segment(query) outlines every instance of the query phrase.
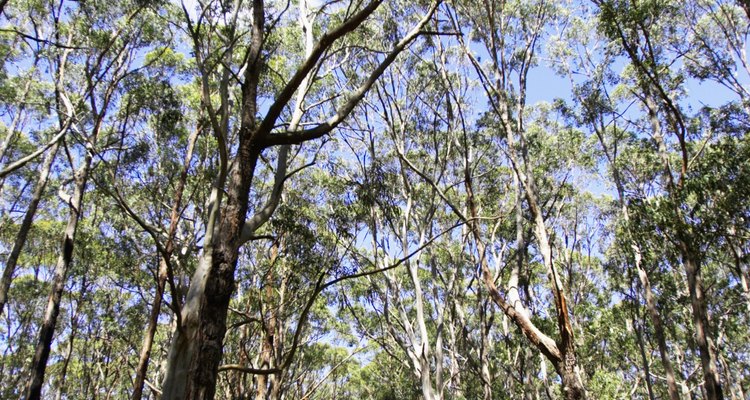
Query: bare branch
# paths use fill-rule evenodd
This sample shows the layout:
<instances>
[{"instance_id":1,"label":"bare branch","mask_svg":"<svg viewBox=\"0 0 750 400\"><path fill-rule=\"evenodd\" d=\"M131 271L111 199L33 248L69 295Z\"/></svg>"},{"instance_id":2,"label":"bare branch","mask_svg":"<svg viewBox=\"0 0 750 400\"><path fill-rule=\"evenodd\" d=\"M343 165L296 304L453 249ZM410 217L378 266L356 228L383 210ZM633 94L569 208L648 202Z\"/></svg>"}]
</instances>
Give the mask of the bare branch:
<instances>
[{"instance_id":1,"label":"bare branch","mask_svg":"<svg viewBox=\"0 0 750 400\"><path fill-rule=\"evenodd\" d=\"M70 126L71 121L69 118L65 125L48 143L34 152L12 163L0 171L0 179L4 178L11 173L19 169L45 152L64 137Z\"/></svg>"},{"instance_id":2,"label":"bare branch","mask_svg":"<svg viewBox=\"0 0 750 400\"><path fill-rule=\"evenodd\" d=\"M327 134L339 125L354 109L368 91L403 50L414 40L423 33L422 28L427 24L434 14L441 0L438 0L433 3L427 13L413 29L403 38L396 45L357 90L349 94L347 101L337 110L336 114L327 121L313 128L300 131L291 131L269 135L262 142L264 148L277 145L292 144L298 144L321 137Z\"/></svg>"},{"instance_id":3,"label":"bare branch","mask_svg":"<svg viewBox=\"0 0 750 400\"><path fill-rule=\"evenodd\" d=\"M336 40L353 31L363 23L381 4L383 0L373 0L357 13L337 27L331 31L324 34L322 36L308 57L291 78L269 109L265 117L258 128L258 131L263 135L270 133L283 110L308 74L314 69L322 55L330 48Z\"/></svg>"}]
</instances>

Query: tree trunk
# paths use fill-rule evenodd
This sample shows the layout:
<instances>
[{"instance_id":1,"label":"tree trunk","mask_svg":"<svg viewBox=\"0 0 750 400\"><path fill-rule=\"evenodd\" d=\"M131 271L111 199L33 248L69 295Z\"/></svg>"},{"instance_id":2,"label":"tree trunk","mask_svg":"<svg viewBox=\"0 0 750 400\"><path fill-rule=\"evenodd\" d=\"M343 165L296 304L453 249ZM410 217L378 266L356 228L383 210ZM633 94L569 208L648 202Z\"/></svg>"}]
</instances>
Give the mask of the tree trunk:
<instances>
[{"instance_id":1,"label":"tree trunk","mask_svg":"<svg viewBox=\"0 0 750 400\"><path fill-rule=\"evenodd\" d=\"M51 290L34 356L31 365L31 375L26 396L26 400L40 400L41 392L44 381L44 376L50 352L59 311L68 271L72 261L77 228L82 212L83 199L92 160L92 153L87 151L83 164L75 174L75 186L74 193L70 200L70 210L68 222L65 229L57 262Z\"/></svg>"},{"instance_id":2,"label":"tree trunk","mask_svg":"<svg viewBox=\"0 0 750 400\"><path fill-rule=\"evenodd\" d=\"M261 346L260 365L261 368L269 368L271 359L271 346L268 342L273 339L268 336L267 329L264 329L264 335ZM265 400L268 380L268 376L264 374L256 375L256 389L255 400Z\"/></svg>"},{"instance_id":3,"label":"tree trunk","mask_svg":"<svg viewBox=\"0 0 750 400\"><path fill-rule=\"evenodd\" d=\"M464 161L464 185L467 195L467 209L472 220L467 222L475 243L479 259L482 279L492 299L522 332L525 337L554 365L562 380L562 390L566 399L580 399L584 398L585 393L578 369L573 340L573 333L570 325L567 306L561 282L551 261L551 248L547 240L546 230L540 209L538 208L532 182L517 169L519 182L526 183L526 198L529 202L534 217L537 237L550 277L556 307L558 328L562 340L558 343L538 329L529 318L523 305L518 301L511 303L498 290L488 264L486 254L486 247L481 237L478 225L479 214L477 205L474 196L472 179L469 168L471 157L467 150Z\"/></svg>"},{"instance_id":4,"label":"tree trunk","mask_svg":"<svg viewBox=\"0 0 750 400\"><path fill-rule=\"evenodd\" d=\"M718 372L716 366L716 358L710 343L710 328L704 296L702 279L700 273L700 262L696 256L692 254L686 242L681 240L679 244L687 277L689 293L691 301L693 321L695 332L695 336L700 353L701 364L703 371L706 396L708 400L723 400L723 395Z\"/></svg>"},{"instance_id":5,"label":"tree trunk","mask_svg":"<svg viewBox=\"0 0 750 400\"><path fill-rule=\"evenodd\" d=\"M562 379L562 385L563 395L566 400L578 400L584 398L584 388L578 370L578 366L575 353L572 349L564 352L565 356L562 364L562 368L559 372Z\"/></svg>"},{"instance_id":6,"label":"tree trunk","mask_svg":"<svg viewBox=\"0 0 750 400\"><path fill-rule=\"evenodd\" d=\"M206 72L202 71L204 103L208 105L214 132L220 143L220 176L212 191L212 210L222 210L218 215L209 216L203 255L193 276L182 313L182 324L174 335L168 359L168 366L163 386L163 399L213 399L226 326L226 319L230 298L234 289L234 276L240 246L252 231L267 220L276 208L285 175L280 177L274 187L275 203L270 203L246 225L249 194L257 161L264 148L302 143L319 138L331 132L350 113L385 70L395 59L421 32L422 27L430 20L437 7L434 2L425 16L387 55L330 119L314 128L270 135L294 93L308 89L301 85L313 71L323 55L335 41L355 30L380 6L382 0L370 1L344 21L321 36L313 51L300 66L265 112L265 117L258 121L258 91L264 59L263 50L266 31L266 18L263 0L253 0L251 42L246 54L245 78L241 85L241 108L237 150L231 164L231 172L225 185L223 177L229 167L228 152L236 146L227 144L229 119L228 112L227 75L222 87L222 114L220 122L211 107L211 91ZM223 208L220 201L226 187L227 204ZM202 49L196 47L195 54L200 54ZM195 32L194 41L200 42ZM215 222L218 217L220 221L215 227Z\"/></svg>"},{"instance_id":7,"label":"tree trunk","mask_svg":"<svg viewBox=\"0 0 750 400\"><path fill-rule=\"evenodd\" d=\"M260 366L263 370L270 368L275 345L275 335L277 327L277 309L273 308L269 310L267 317L263 316L264 320L262 326L263 337L261 345ZM273 304L273 292L277 285L273 271L269 271L266 276L265 287L265 298L261 297L261 301ZM265 400L269 381L269 375L261 374L256 377L256 400ZM280 243L280 238L272 244L270 259L269 262L270 268L274 268L276 260L278 256Z\"/></svg>"},{"instance_id":8,"label":"tree trunk","mask_svg":"<svg viewBox=\"0 0 750 400\"><path fill-rule=\"evenodd\" d=\"M477 307L479 311L480 345L479 353L480 369L480 375L482 386L483 400L492 400L492 379L489 366L489 354L490 348L488 337L487 306L483 298L481 290L477 290Z\"/></svg>"},{"instance_id":9,"label":"tree trunk","mask_svg":"<svg viewBox=\"0 0 750 400\"><path fill-rule=\"evenodd\" d=\"M242 106L237 152L228 177L229 162L227 158L228 115L222 111L221 122L217 122L218 117L212 109L208 110L214 133L219 140L220 163L220 174L213 186L211 198L212 203L206 232L204 251L191 281L185 304L181 312L182 324L178 326L171 344L163 387L162 400L212 400L215 393L218 369L222 356L227 314L231 295L234 289L234 276L242 231L248 209L249 193L258 157L262 149L258 142L262 136L257 127L257 98L262 59L261 54L264 38L265 20L264 1L254 0L252 6L253 23L251 44L247 50L248 62L242 87ZM211 103L207 72L203 71L203 100ZM222 110L228 110L227 80L222 82ZM222 198L226 182L227 204L222 208ZM201 49L194 49L198 55Z\"/></svg>"},{"instance_id":10,"label":"tree trunk","mask_svg":"<svg viewBox=\"0 0 750 400\"><path fill-rule=\"evenodd\" d=\"M646 383L649 400L655 400L651 376L650 367L646 350L643 337L643 330L640 322L636 316L634 314L633 319L633 323L640 354L643 365L644 375Z\"/></svg>"},{"instance_id":11,"label":"tree trunk","mask_svg":"<svg viewBox=\"0 0 750 400\"><path fill-rule=\"evenodd\" d=\"M408 260L407 266L414 289L414 306L416 313L416 317L414 322L417 326L419 333L419 338L412 337L411 341L414 348L415 353L418 358L418 368L420 379L421 389L425 400L434 400L436 399L433 387L430 363L430 339L428 335L425 317L424 307L423 292L420 280L418 275L419 269L419 265L416 261ZM402 234L403 241L402 248L407 249L405 241L406 235L406 224L404 224ZM437 360L438 364L443 360Z\"/></svg>"},{"instance_id":12,"label":"tree trunk","mask_svg":"<svg viewBox=\"0 0 750 400\"><path fill-rule=\"evenodd\" d=\"M582 399L586 395L581 378L575 348L574 335L570 319L565 290L552 254L552 248L541 208L540 208L532 166L528 158L528 151L526 145L524 132L518 128L520 141L521 165L514 154L515 146L512 135L508 135L511 148L511 158L514 168L522 187L533 218L535 237L548 274L557 316L557 326L560 337L557 347L561 354L562 360L556 367L561 377L563 394L566 399Z\"/></svg>"},{"instance_id":13,"label":"tree trunk","mask_svg":"<svg viewBox=\"0 0 750 400\"><path fill-rule=\"evenodd\" d=\"M162 390L162 399L214 399L218 369L222 354L223 337L226 330L226 316L233 279L229 276L232 266L220 253L202 257L202 258L193 280L201 285L199 292L196 286L192 286L182 313L182 326L178 327L173 338L168 358L168 366Z\"/></svg>"},{"instance_id":14,"label":"tree trunk","mask_svg":"<svg viewBox=\"0 0 750 400\"><path fill-rule=\"evenodd\" d=\"M218 367L222 357L224 335L226 330L226 319L230 298L234 288L234 272L236 267L239 247L239 240L248 207L249 190L259 152L251 147L250 140L242 138L238 156L239 160L235 163L228 192L228 204L222 211L221 223L216 230L215 245L207 245L192 279L190 287L182 313L182 324L175 333L168 357L168 367L163 386L162 399L213 399L215 392Z\"/></svg>"},{"instance_id":15,"label":"tree trunk","mask_svg":"<svg viewBox=\"0 0 750 400\"><path fill-rule=\"evenodd\" d=\"M156 292L153 302L148 325L144 337L136 371L136 375L133 386L132 400L141 400L143 393L143 387L145 383L145 378L147 373L151 350L158 323L158 318L160 313L162 300L166 285L167 277L167 267L166 262L162 259L160 263Z\"/></svg>"},{"instance_id":16,"label":"tree trunk","mask_svg":"<svg viewBox=\"0 0 750 400\"><path fill-rule=\"evenodd\" d=\"M62 369L60 373L57 391L55 398L55 400L61 400L67 391L66 382L66 377L72 355L74 348L74 343L78 330L78 320L77 315L80 308L80 304L84 301L85 293L87 289L86 277L84 275L81 285L81 290L79 296L78 304L76 312L71 317L71 331L65 355ZM72 313L72 306L71 311Z\"/></svg>"},{"instance_id":17,"label":"tree trunk","mask_svg":"<svg viewBox=\"0 0 750 400\"><path fill-rule=\"evenodd\" d=\"M44 160L36 186L26 212L23 219L12 250L7 260L0 284L0 314L1 316L6 303L8 294L19 257L24 247L37 210L47 184L50 173L51 167L54 162L59 145L59 141L50 149Z\"/></svg>"},{"instance_id":18,"label":"tree trunk","mask_svg":"<svg viewBox=\"0 0 750 400\"><path fill-rule=\"evenodd\" d=\"M181 174L175 192L171 211L169 232L165 246L165 252L160 259L156 292L149 319L149 323L144 336L135 379L133 386L132 400L141 400L154 337L157 329L162 300L169 274L168 256L170 258L174 250L174 240L180 216L181 202L188 175L189 168L195 144L201 130L200 125L190 137ZM178 295L173 292L173 296Z\"/></svg>"},{"instance_id":19,"label":"tree trunk","mask_svg":"<svg viewBox=\"0 0 750 400\"><path fill-rule=\"evenodd\" d=\"M666 378L669 397L672 400L678 400L680 399L674 372L669 355L662 321L651 287L647 272L641 264L640 248L634 245L635 253L635 262L641 284L643 288L647 308L653 325L659 351Z\"/></svg>"},{"instance_id":20,"label":"tree trunk","mask_svg":"<svg viewBox=\"0 0 750 400\"><path fill-rule=\"evenodd\" d=\"M284 361L285 352L284 348L286 333L289 328L283 317L286 313L285 309L287 304L287 286L289 277L289 273L283 263L279 264L272 262L271 265L277 265L281 270L277 273L281 280L277 288L278 302L272 315L274 320L275 332L272 343L272 354L274 366L278 368L284 368ZM283 387L284 372L280 371L273 374L269 375L269 400L280 400L284 395ZM279 256L277 252L273 257ZM279 240L284 240L280 237Z\"/></svg>"},{"instance_id":21,"label":"tree trunk","mask_svg":"<svg viewBox=\"0 0 750 400\"><path fill-rule=\"evenodd\" d=\"M662 364L664 369L668 392L670 400L680 400L674 371L667 348L663 324L653 292L647 270L643 267L641 248L635 238L631 229L630 212L626 198L626 190L619 170L615 167L617 154L611 152L604 138L604 133L598 125L593 124L608 161L613 167L613 179L616 187L624 221L626 222L627 231L630 238L630 247L633 252L634 262L643 291L647 309L653 325ZM652 121L653 129L659 130L659 121Z\"/></svg>"}]
</instances>

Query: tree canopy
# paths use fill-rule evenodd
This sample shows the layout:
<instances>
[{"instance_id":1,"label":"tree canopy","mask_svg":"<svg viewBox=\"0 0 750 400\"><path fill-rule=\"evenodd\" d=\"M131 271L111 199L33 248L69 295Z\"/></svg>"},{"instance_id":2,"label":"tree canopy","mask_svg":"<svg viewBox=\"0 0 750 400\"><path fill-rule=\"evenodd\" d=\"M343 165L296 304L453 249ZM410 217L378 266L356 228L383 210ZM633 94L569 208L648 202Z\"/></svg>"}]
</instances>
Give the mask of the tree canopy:
<instances>
[{"instance_id":1,"label":"tree canopy","mask_svg":"<svg viewBox=\"0 0 750 400\"><path fill-rule=\"evenodd\" d=\"M602 0L557 2L549 0L393 0L116 0L0 0L0 385L0 399L300 399L469 399L747 399L750 393L750 11L746 0Z\"/></svg>"}]
</instances>

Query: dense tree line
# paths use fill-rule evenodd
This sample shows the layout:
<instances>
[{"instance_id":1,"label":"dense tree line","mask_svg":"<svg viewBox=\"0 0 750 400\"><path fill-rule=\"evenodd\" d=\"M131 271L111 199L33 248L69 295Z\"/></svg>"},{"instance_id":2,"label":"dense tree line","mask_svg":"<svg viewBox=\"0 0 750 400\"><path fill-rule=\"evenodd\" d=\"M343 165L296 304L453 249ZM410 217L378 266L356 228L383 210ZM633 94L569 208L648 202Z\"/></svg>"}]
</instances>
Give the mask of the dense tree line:
<instances>
[{"instance_id":1,"label":"dense tree line","mask_svg":"<svg viewBox=\"0 0 750 400\"><path fill-rule=\"evenodd\" d=\"M0 398L44 399L663 399L747 399L750 391L750 5L744 0L441 1L101 0L0 0L0 366Z\"/></svg>"}]
</instances>

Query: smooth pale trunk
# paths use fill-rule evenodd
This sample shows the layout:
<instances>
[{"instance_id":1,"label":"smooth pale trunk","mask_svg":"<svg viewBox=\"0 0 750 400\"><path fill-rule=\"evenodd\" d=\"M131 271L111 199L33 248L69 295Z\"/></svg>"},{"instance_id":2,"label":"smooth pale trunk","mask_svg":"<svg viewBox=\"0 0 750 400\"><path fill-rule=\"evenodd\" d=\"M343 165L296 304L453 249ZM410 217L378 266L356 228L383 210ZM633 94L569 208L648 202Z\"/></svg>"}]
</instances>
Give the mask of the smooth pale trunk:
<instances>
[{"instance_id":1,"label":"smooth pale trunk","mask_svg":"<svg viewBox=\"0 0 750 400\"><path fill-rule=\"evenodd\" d=\"M239 240L247 214L249 192L259 152L253 149L253 138L241 138L237 161L232 171L229 184L227 205L221 209L221 221L215 232L210 232L205 240L212 242L205 247L191 282L182 312L182 324L175 332L169 352L165 377L162 390L162 400L210 400L214 398L219 367L223 352L223 341L226 330L226 319L231 295L234 289L234 276L240 244ZM220 200L213 204L218 207Z\"/></svg>"},{"instance_id":2,"label":"smooth pale trunk","mask_svg":"<svg viewBox=\"0 0 750 400\"><path fill-rule=\"evenodd\" d=\"M671 400L679 400L680 398L673 368L670 359L667 347L662 320L656 304L649 279L646 271L640 264L640 255L637 253L636 265L638 269L639 278L644 291L646 301L646 305L653 325L662 363L665 370L665 375L667 383L669 396Z\"/></svg>"},{"instance_id":3,"label":"smooth pale trunk","mask_svg":"<svg viewBox=\"0 0 750 400\"><path fill-rule=\"evenodd\" d=\"M195 356L197 350L199 321L198 320L198 313L200 306L200 298L205 290L206 279L211 265L211 255L209 251L200 258L199 264L192 278L187 298L182 310L182 326L175 330L167 361L167 369L162 390L162 399L180 399L185 398L187 386L186 382L189 376L191 361Z\"/></svg>"}]
</instances>

